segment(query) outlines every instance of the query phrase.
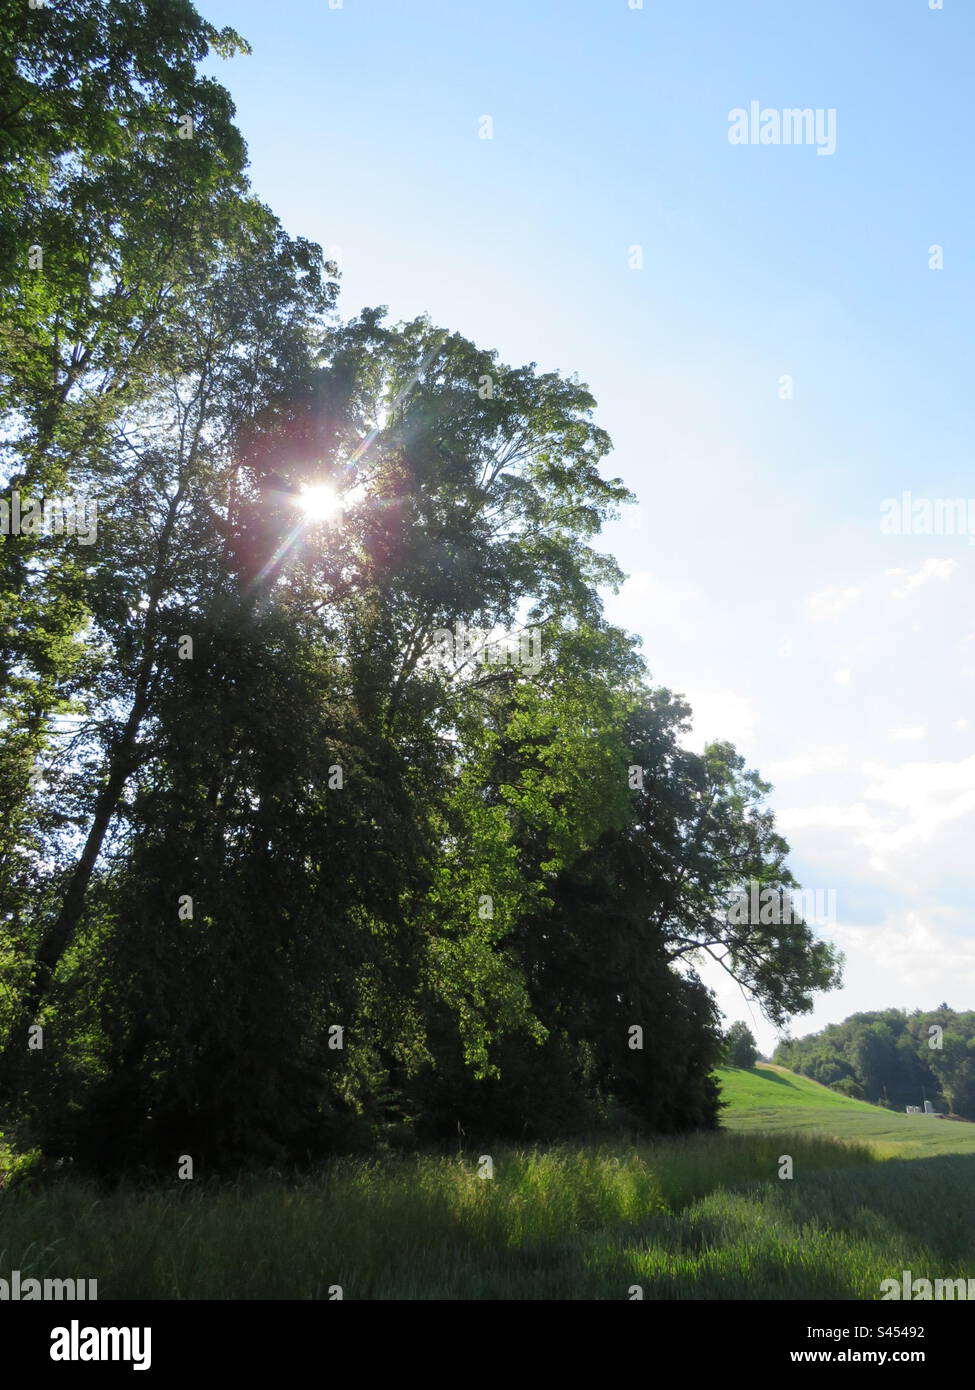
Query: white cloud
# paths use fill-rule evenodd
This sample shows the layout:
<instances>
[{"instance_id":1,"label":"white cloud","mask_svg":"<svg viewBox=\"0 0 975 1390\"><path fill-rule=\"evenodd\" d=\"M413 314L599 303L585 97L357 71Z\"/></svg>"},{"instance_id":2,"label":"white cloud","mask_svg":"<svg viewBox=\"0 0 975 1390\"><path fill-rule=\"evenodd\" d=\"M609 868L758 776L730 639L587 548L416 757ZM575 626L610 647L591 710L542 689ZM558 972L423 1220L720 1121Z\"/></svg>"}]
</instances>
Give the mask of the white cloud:
<instances>
[{"instance_id":1,"label":"white cloud","mask_svg":"<svg viewBox=\"0 0 975 1390\"><path fill-rule=\"evenodd\" d=\"M944 998L957 1007L966 1007L965 1001L975 990L975 941L933 924L928 913L909 909L901 916L889 919L881 927L847 926L838 928L831 934L847 957L847 986L868 996L878 997L878 976L885 981L892 1007L934 1007Z\"/></svg>"},{"instance_id":2,"label":"white cloud","mask_svg":"<svg viewBox=\"0 0 975 1390\"><path fill-rule=\"evenodd\" d=\"M906 598L910 593L925 584L935 580L946 581L960 568L958 560L930 558L923 563L919 569L910 574L902 588L893 590L893 597L899 600ZM903 573L903 571L888 571L888 573Z\"/></svg>"},{"instance_id":3,"label":"white cloud","mask_svg":"<svg viewBox=\"0 0 975 1390\"><path fill-rule=\"evenodd\" d=\"M835 683L842 685L849 685L851 678L851 670L848 668L843 668L834 672L832 678Z\"/></svg>"},{"instance_id":4,"label":"white cloud","mask_svg":"<svg viewBox=\"0 0 975 1390\"><path fill-rule=\"evenodd\" d=\"M811 827L824 827L828 829L852 829L878 831L894 824L880 818L870 811L862 802L846 805L822 803L805 807L787 808L776 813L776 822L782 829L789 830Z\"/></svg>"},{"instance_id":5,"label":"white cloud","mask_svg":"<svg viewBox=\"0 0 975 1390\"><path fill-rule=\"evenodd\" d=\"M901 741L915 741L925 738L927 734L927 730L925 725L917 726L898 726L890 731L890 735L891 739Z\"/></svg>"},{"instance_id":6,"label":"white cloud","mask_svg":"<svg viewBox=\"0 0 975 1390\"><path fill-rule=\"evenodd\" d=\"M692 731L682 739L683 746L699 752L708 741L728 740L740 747L753 739L755 730L755 716L752 699L731 690L687 690L684 694L692 709Z\"/></svg>"},{"instance_id":7,"label":"white cloud","mask_svg":"<svg viewBox=\"0 0 975 1390\"><path fill-rule=\"evenodd\" d=\"M793 757L771 762L765 770L770 778L814 775L819 773L836 771L849 766L849 757L847 749L841 746L822 746L804 754L800 754Z\"/></svg>"},{"instance_id":8,"label":"white cloud","mask_svg":"<svg viewBox=\"0 0 975 1390\"><path fill-rule=\"evenodd\" d=\"M886 1007L935 1009L943 999L956 1008L964 1008L975 993L975 940L957 934L938 911L908 909L889 915L877 925L841 924L816 932L839 947L845 956L843 988L839 991L817 995L813 1013L794 1018L788 1031L795 1037L813 1033L854 1013ZM752 1029L761 1050L769 1054L775 1047L776 1031L763 1017L755 1004L745 1000L739 987L716 965L706 959L696 965L702 978L714 991L727 1021L744 1018Z\"/></svg>"},{"instance_id":9,"label":"white cloud","mask_svg":"<svg viewBox=\"0 0 975 1390\"><path fill-rule=\"evenodd\" d=\"M694 589L684 586L667 584L658 579L648 570L633 572L621 586L618 595L608 594L605 600L606 614L609 620L631 631L665 628L690 641L699 637L699 623L695 612L700 598Z\"/></svg>"},{"instance_id":10,"label":"white cloud","mask_svg":"<svg viewBox=\"0 0 975 1390\"><path fill-rule=\"evenodd\" d=\"M844 589L828 588L812 595L807 602L811 617L816 620L822 620L837 616L847 608L861 596L862 590L856 587L849 587Z\"/></svg>"},{"instance_id":11,"label":"white cloud","mask_svg":"<svg viewBox=\"0 0 975 1390\"><path fill-rule=\"evenodd\" d=\"M866 799L882 801L910 812L922 838L928 839L938 825L966 814L975 808L975 756L956 762L912 762L890 769L874 764L866 764L864 770L875 779L864 792Z\"/></svg>"},{"instance_id":12,"label":"white cloud","mask_svg":"<svg viewBox=\"0 0 975 1390\"><path fill-rule=\"evenodd\" d=\"M866 780L859 796L803 806L795 805L777 810L776 821L808 863L824 865L829 875L848 874L855 880L877 875L886 890L929 905L940 900L945 883L954 881L968 861L975 824L975 755L956 762L909 762L893 768L877 762L864 762L859 767Z\"/></svg>"}]
</instances>

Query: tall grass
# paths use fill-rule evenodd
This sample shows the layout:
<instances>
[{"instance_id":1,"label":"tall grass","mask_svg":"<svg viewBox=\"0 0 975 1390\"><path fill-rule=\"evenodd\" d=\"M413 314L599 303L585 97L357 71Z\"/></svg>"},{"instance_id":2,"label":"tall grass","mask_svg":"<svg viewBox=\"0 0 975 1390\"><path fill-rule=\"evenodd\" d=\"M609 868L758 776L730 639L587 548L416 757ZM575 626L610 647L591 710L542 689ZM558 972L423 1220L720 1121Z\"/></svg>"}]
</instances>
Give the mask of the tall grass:
<instances>
[{"instance_id":1,"label":"tall grass","mask_svg":"<svg viewBox=\"0 0 975 1390\"><path fill-rule=\"evenodd\" d=\"M753 1073L723 1071L726 1131L643 1145L608 1144L492 1152L494 1177L481 1178L477 1154L337 1161L312 1177L288 1180L279 1175L227 1184L186 1182L149 1190L132 1187L104 1193L71 1179L44 1186L30 1178L30 1163L0 1149L0 1276L97 1278L100 1298L328 1299L336 1287L352 1299L627 1299L634 1285L649 1299L877 1299L882 1281L909 1269L915 1279L975 1278L975 1128L902 1115L838 1098L806 1079L761 1068ZM779 1177L781 1156L792 1157L793 1178Z\"/></svg>"},{"instance_id":2,"label":"tall grass","mask_svg":"<svg viewBox=\"0 0 975 1390\"><path fill-rule=\"evenodd\" d=\"M336 1284L347 1298L388 1299L627 1298L630 1285L642 1284L646 1297L728 1297L875 1296L880 1259L892 1258L891 1227L850 1226L841 1198L865 1181L875 1194L878 1174L898 1165L877 1164L863 1147L822 1137L712 1134L630 1149L496 1150L493 1179L478 1176L478 1155L338 1162L313 1179L248 1181L229 1186L182 1183L161 1191L122 1190L106 1195L73 1181L39 1188L23 1183L0 1193L0 1276L17 1267L23 1276L97 1278L100 1298L327 1298ZM824 1190L835 1200L826 1225L817 1224L816 1203ZM796 1178L779 1180L779 1158L786 1151L794 1161Z\"/></svg>"}]
</instances>

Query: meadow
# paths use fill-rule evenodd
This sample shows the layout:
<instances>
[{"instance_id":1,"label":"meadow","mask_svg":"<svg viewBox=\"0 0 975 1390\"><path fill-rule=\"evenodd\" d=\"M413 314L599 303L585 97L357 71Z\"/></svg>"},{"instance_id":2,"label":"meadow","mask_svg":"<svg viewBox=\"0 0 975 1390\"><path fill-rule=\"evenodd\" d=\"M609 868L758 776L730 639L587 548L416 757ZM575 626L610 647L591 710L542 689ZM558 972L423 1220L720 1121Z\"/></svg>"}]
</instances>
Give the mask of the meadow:
<instances>
[{"instance_id":1,"label":"meadow","mask_svg":"<svg viewBox=\"0 0 975 1390\"><path fill-rule=\"evenodd\" d=\"M812 1080L776 1066L761 1064L753 1071L726 1068L720 1072L723 1098L729 1106L723 1113L723 1126L736 1133L768 1132L827 1133L835 1137L864 1142L880 1157L915 1157L942 1154L975 1154L975 1124L943 1120L923 1115L910 1115L847 1098Z\"/></svg>"},{"instance_id":2,"label":"meadow","mask_svg":"<svg viewBox=\"0 0 975 1390\"><path fill-rule=\"evenodd\" d=\"M881 1281L909 1268L917 1278L966 1278L974 1273L975 1209L967 1196L975 1176L975 1126L889 1112L842 1097L780 1068L761 1067L752 1073L731 1069L720 1073L727 1107L721 1132L650 1144L599 1144L531 1149L496 1148L491 1179L479 1177L478 1153L338 1161L315 1177L254 1179L231 1184L175 1183L169 1188L101 1192L71 1180L45 1184L7 1182L0 1194L0 1275L19 1268L22 1276L98 1278L99 1299L330 1299L348 1299L557 1300L629 1299L638 1287L646 1299L877 1299ZM778 1177L783 1154L792 1158L794 1177Z\"/></svg>"}]
</instances>

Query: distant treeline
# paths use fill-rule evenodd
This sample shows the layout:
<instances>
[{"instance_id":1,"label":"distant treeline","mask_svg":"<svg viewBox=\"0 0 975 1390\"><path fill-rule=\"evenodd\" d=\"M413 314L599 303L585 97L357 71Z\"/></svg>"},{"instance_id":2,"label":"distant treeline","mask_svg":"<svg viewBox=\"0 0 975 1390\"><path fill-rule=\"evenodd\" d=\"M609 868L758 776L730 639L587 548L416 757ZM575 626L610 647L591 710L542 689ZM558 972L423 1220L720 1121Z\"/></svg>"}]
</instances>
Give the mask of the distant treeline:
<instances>
[{"instance_id":1,"label":"distant treeline","mask_svg":"<svg viewBox=\"0 0 975 1390\"><path fill-rule=\"evenodd\" d=\"M931 1012L892 1010L853 1014L843 1022L797 1040L787 1040L776 1048L773 1060L849 1096L898 1108L921 1104L924 1098L967 1119L975 1119L975 1012L956 1012L944 1004Z\"/></svg>"}]
</instances>

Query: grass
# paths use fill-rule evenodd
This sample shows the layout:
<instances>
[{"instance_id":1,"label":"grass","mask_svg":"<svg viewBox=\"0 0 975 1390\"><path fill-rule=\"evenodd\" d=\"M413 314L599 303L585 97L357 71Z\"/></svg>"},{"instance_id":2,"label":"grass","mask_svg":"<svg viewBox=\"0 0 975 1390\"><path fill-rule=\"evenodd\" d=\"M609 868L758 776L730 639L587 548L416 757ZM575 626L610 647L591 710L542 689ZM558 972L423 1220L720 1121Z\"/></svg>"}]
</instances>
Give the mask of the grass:
<instances>
[{"instance_id":1,"label":"grass","mask_svg":"<svg viewBox=\"0 0 975 1390\"><path fill-rule=\"evenodd\" d=\"M910 1268L915 1278L968 1278L975 1244L975 1208L965 1200L975 1176L975 1127L899 1115L841 1097L781 1069L761 1068L755 1073L723 1071L726 1131L647 1145L496 1149L493 1179L478 1177L477 1155L338 1161L316 1177L291 1183L269 1179L218 1186L187 1182L149 1191L121 1190L106 1195L73 1180L42 1187L23 1182L0 1190L0 1276L98 1278L99 1298L328 1299L335 1285L352 1299L626 1299L633 1284L654 1299L876 1299L881 1281ZM793 1161L793 1179L778 1177L783 1154Z\"/></svg>"},{"instance_id":2,"label":"grass","mask_svg":"<svg viewBox=\"0 0 975 1390\"><path fill-rule=\"evenodd\" d=\"M734 1133L775 1132L823 1133L868 1144L876 1155L884 1157L909 1157L956 1153L975 1155L975 1124L958 1123L924 1115L909 1115L850 1099L781 1067L760 1064L755 1070L725 1069L720 1072L723 1098L730 1103L721 1123Z\"/></svg>"}]
</instances>

